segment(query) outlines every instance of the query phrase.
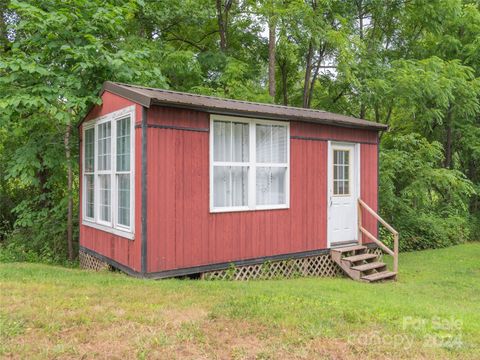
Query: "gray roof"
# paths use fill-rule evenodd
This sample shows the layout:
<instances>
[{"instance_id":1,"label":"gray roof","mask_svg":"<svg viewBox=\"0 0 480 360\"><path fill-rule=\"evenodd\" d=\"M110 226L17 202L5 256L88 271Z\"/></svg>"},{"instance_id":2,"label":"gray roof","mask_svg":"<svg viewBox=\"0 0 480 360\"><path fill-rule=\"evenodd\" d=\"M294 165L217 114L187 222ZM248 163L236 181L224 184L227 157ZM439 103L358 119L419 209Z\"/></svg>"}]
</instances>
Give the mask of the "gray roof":
<instances>
[{"instance_id":1,"label":"gray roof","mask_svg":"<svg viewBox=\"0 0 480 360\"><path fill-rule=\"evenodd\" d=\"M374 130L387 130L386 125L349 116L318 110L244 101L187 93L144 87L107 81L103 86L102 92L107 91L121 96L148 108L155 105L193 109L215 114L236 115L247 117L289 121L290 120L339 126L353 128L362 128Z\"/></svg>"}]
</instances>

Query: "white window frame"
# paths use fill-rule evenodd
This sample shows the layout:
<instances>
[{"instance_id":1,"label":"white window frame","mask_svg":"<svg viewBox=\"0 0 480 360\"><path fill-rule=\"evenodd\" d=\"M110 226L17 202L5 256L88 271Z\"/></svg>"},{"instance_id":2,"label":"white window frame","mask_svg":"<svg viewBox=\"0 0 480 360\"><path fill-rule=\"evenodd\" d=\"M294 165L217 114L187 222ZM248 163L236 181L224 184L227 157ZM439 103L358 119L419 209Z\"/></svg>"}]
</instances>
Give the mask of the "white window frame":
<instances>
[{"instance_id":1,"label":"white window frame","mask_svg":"<svg viewBox=\"0 0 480 360\"><path fill-rule=\"evenodd\" d=\"M209 157L209 169L210 187L209 191L210 213L216 213L264 210L287 209L290 207L290 123L279 121L249 118L212 114L210 117ZM214 161L214 121L225 121L241 123L245 123L249 125L249 162L226 162ZM248 198L246 206L214 207L214 166L239 166L248 167ZM287 131L287 159L286 163L256 163L256 124L263 125L276 125L285 126ZM256 171L258 167L277 167L286 168L285 203L274 205L256 205Z\"/></svg>"},{"instance_id":2,"label":"white window frame","mask_svg":"<svg viewBox=\"0 0 480 360\"><path fill-rule=\"evenodd\" d=\"M130 106L122 109L91 120L83 124L82 135L82 196L82 224L91 227L130 239L134 239L135 228L134 227L135 221L134 217L135 213L135 193L134 195L135 184L135 106ZM127 116L130 117L130 220L130 226L125 226L118 223L118 206L117 174L126 172L117 172L116 167L116 150L117 132L116 134L117 121ZM90 218L86 217L86 196L87 194L85 176L85 131L92 128L95 128L94 155L94 218ZM98 170L98 126L109 121L111 126L110 170ZM110 175L111 195L110 203L111 207L111 221L107 222L100 220L99 214L100 210L100 202L99 175Z\"/></svg>"},{"instance_id":3,"label":"white window frame","mask_svg":"<svg viewBox=\"0 0 480 360\"><path fill-rule=\"evenodd\" d=\"M82 169L83 175L82 179L83 189L82 196L83 204L82 209L83 219L90 221L95 221L95 218L87 216L87 204L88 194L86 176L93 176L93 182L95 185L95 164L96 166L95 151L96 133L94 130L93 147L93 154L94 166L93 171L86 172L85 168L86 158L86 137L85 135L87 130L91 130L94 126L88 126L83 128L83 133L82 140L83 138L82 149L83 158L82 165ZM94 195L93 212L95 217L96 212L95 205L95 198L96 196L95 191L96 189L94 184Z\"/></svg>"}]
</instances>

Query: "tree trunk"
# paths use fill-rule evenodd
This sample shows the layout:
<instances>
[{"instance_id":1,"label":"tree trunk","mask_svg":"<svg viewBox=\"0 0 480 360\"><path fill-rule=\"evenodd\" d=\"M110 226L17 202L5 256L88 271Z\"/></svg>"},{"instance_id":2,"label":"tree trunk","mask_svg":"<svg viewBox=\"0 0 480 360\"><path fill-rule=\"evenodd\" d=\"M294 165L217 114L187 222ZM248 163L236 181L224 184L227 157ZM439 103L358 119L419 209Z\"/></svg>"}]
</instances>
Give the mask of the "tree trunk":
<instances>
[{"instance_id":1,"label":"tree trunk","mask_svg":"<svg viewBox=\"0 0 480 360\"><path fill-rule=\"evenodd\" d=\"M9 49L9 42L7 33L7 29L6 18L7 8L9 1L5 0L0 0L0 54L3 53L7 52Z\"/></svg>"},{"instance_id":2,"label":"tree trunk","mask_svg":"<svg viewBox=\"0 0 480 360\"><path fill-rule=\"evenodd\" d=\"M309 100L308 101L309 93L309 89L311 74L312 62L313 50L313 46L312 41L310 41L306 59L306 66L304 83L303 98L303 106L304 108L308 108Z\"/></svg>"},{"instance_id":3,"label":"tree trunk","mask_svg":"<svg viewBox=\"0 0 480 360\"><path fill-rule=\"evenodd\" d=\"M364 32L363 15L364 17L363 10L363 5L362 0L358 0L360 1L357 1L357 6L359 21L359 36L362 41L363 41L364 37ZM360 112L359 117L360 119L364 119L366 114L366 107L363 101L361 99L360 106Z\"/></svg>"},{"instance_id":4,"label":"tree trunk","mask_svg":"<svg viewBox=\"0 0 480 360\"><path fill-rule=\"evenodd\" d=\"M451 168L452 162L452 130L450 124L447 124L446 132L445 151L444 167L447 168Z\"/></svg>"},{"instance_id":5,"label":"tree trunk","mask_svg":"<svg viewBox=\"0 0 480 360\"><path fill-rule=\"evenodd\" d=\"M67 192L68 196L67 211L67 235L68 257L70 261L74 261L73 242L73 197L72 193L73 183L72 179L73 177L72 171L71 156L70 141L71 135L71 131L72 127L70 122L68 122L65 132L64 137L64 143L66 160L67 168Z\"/></svg>"},{"instance_id":6,"label":"tree trunk","mask_svg":"<svg viewBox=\"0 0 480 360\"><path fill-rule=\"evenodd\" d=\"M359 19L359 35L361 40L365 39L364 38L364 24L363 19L364 15L363 8L363 2L364 1L361 0L357 1L357 7Z\"/></svg>"},{"instance_id":7,"label":"tree trunk","mask_svg":"<svg viewBox=\"0 0 480 360\"><path fill-rule=\"evenodd\" d=\"M270 18L269 25L269 50L268 48L269 56L269 66L268 70L269 86L269 95L274 98L276 94L275 71L275 63L276 33L275 35L276 28L274 19Z\"/></svg>"},{"instance_id":8,"label":"tree trunk","mask_svg":"<svg viewBox=\"0 0 480 360\"><path fill-rule=\"evenodd\" d=\"M281 75L282 81L282 89L283 101L283 105L288 106L288 98L287 79L287 72L286 65L284 66L280 66Z\"/></svg>"},{"instance_id":9,"label":"tree trunk","mask_svg":"<svg viewBox=\"0 0 480 360\"><path fill-rule=\"evenodd\" d=\"M222 0L216 0L217 19L220 37L220 48L222 52L225 52L227 48L226 31L226 25L224 19L224 15L222 3Z\"/></svg>"},{"instance_id":10,"label":"tree trunk","mask_svg":"<svg viewBox=\"0 0 480 360\"><path fill-rule=\"evenodd\" d=\"M307 106L309 109L311 106L311 100L312 98L316 80L318 76L320 67L321 67L321 63L323 60L326 46L324 45L320 51L313 77L312 78L310 84Z\"/></svg>"},{"instance_id":11,"label":"tree trunk","mask_svg":"<svg viewBox=\"0 0 480 360\"><path fill-rule=\"evenodd\" d=\"M446 116L445 123L446 127L445 152L444 167L447 168L451 168L452 164L452 148L453 144L452 137L452 123L451 119L452 115L451 113L451 109L450 106Z\"/></svg>"},{"instance_id":12,"label":"tree trunk","mask_svg":"<svg viewBox=\"0 0 480 360\"><path fill-rule=\"evenodd\" d=\"M360 105L360 110L359 117L360 119L364 119L366 115L366 107L364 103L362 101Z\"/></svg>"}]
</instances>

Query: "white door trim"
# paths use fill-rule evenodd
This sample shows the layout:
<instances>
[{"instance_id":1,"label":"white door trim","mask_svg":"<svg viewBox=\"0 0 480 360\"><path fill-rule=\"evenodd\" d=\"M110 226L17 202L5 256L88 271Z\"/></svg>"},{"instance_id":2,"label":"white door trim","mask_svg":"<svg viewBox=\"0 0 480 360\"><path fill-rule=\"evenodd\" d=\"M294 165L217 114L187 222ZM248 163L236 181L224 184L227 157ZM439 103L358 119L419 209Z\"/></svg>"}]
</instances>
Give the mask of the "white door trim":
<instances>
[{"instance_id":1,"label":"white door trim","mask_svg":"<svg viewBox=\"0 0 480 360\"><path fill-rule=\"evenodd\" d=\"M327 209L327 248L331 248L332 236L329 222L330 216L330 211L331 199L333 192L333 181L331 181L333 174L333 169L332 146L354 146L354 156L353 177L355 180L355 188L353 194L356 203L361 193L361 176L360 167L361 169L360 143L336 141L328 141L327 152L327 201L326 205ZM358 206L355 206L355 227L358 220ZM355 231L354 240L358 242L358 231Z\"/></svg>"}]
</instances>

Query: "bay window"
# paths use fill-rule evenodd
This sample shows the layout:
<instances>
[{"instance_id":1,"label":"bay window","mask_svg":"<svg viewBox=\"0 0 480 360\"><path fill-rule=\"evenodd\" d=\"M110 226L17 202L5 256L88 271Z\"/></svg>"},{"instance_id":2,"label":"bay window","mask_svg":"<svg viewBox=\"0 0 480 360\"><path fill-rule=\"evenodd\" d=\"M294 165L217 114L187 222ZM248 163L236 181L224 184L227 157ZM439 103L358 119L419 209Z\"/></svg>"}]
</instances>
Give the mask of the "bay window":
<instances>
[{"instance_id":1,"label":"bay window","mask_svg":"<svg viewBox=\"0 0 480 360\"><path fill-rule=\"evenodd\" d=\"M133 238L133 206L134 202L133 195L133 143L134 107L129 107L94 120L84 123L83 142L83 175L83 221L85 225L91 226L129 238Z\"/></svg>"},{"instance_id":2,"label":"bay window","mask_svg":"<svg viewBox=\"0 0 480 360\"><path fill-rule=\"evenodd\" d=\"M289 207L289 127L286 123L212 115L211 121L210 150L211 154L210 161L210 208L212 212L285 208Z\"/></svg>"}]
</instances>

